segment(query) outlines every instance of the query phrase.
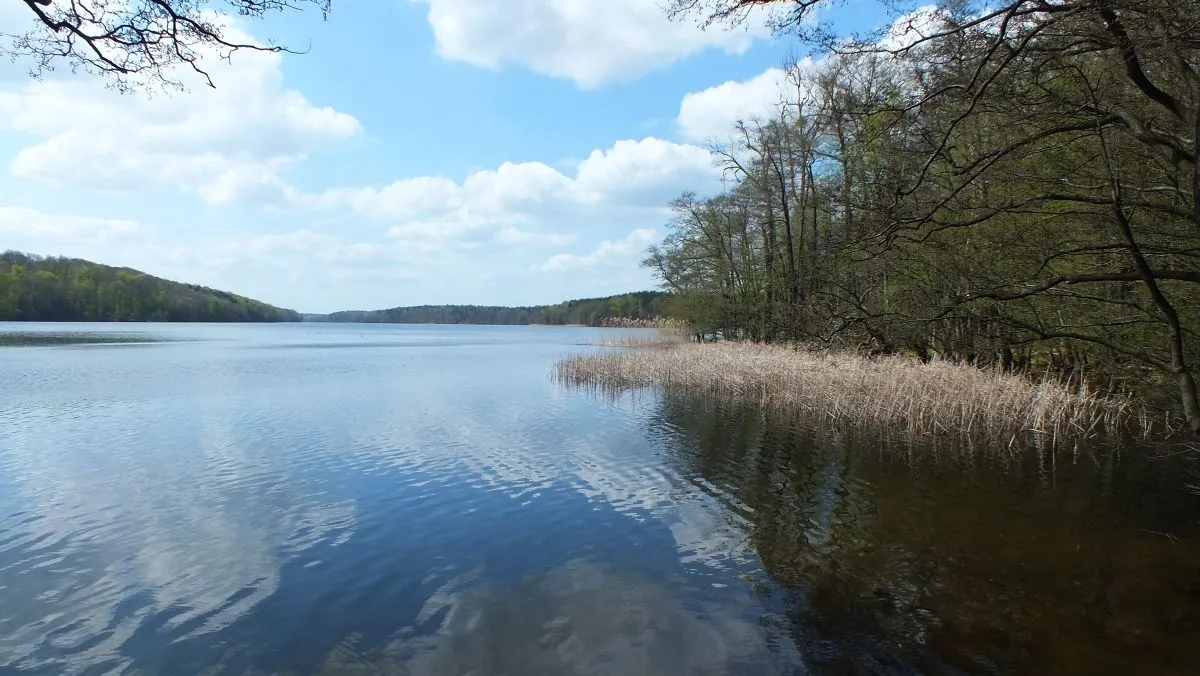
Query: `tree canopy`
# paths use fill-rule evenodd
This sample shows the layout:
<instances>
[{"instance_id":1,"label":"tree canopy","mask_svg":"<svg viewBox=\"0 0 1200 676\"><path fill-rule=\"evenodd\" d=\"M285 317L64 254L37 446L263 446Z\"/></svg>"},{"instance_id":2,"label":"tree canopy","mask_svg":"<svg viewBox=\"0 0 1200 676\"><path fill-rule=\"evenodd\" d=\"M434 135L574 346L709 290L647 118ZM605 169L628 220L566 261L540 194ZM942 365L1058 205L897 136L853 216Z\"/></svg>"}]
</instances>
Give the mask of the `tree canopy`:
<instances>
[{"instance_id":1,"label":"tree canopy","mask_svg":"<svg viewBox=\"0 0 1200 676\"><path fill-rule=\"evenodd\" d=\"M584 325L595 326L639 320L651 321L678 315L680 310L674 306L675 299L672 295L657 291L644 291L605 297L573 300L553 305L515 307L466 305L433 305L398 307L384 310L336 312L320 318L325 321L342 322L520 325L538 324L557 325Z\"/></svg>"},{"instance_id":2,"label":"tree canopy","mask_svg":"<svg viewBox=\"0 0 1200 676\"><path fill-rule=\"evenodd\" d=\"M300 321L299 313L227 292L200 286L169 281L131 269L107 266L79 259L37 256L10 251L0 254L0 321L157 321L180 322L265 322Z\"/></svg>"},{"instance_id":3,"label":"tree canopy","mask_svg":"<svg viewBox=\"0 0 1200 676\"><path fill-rule=\"evenodd\" d=\"M905 15L887 35L839 36L813 22L813 12L830 1L676 0L672 10L713 22L745 20L747 7L774 6L773 23L826 48L818 69L790 69L794 94L772 114L740 124L713 151L735 182L724 194L704 199L687 193L675 202L670 234L645 260L666 285L690 300L693 320L759 340L791 339L944 357L1008 368L1047 368L1109 380L1113 387L1145 390L1158 383L1175 391L1173 407L1200 433L1200 410L1195 381L1200 349L1200 6L1193 0L1010 0L999 5L961 0Z\"/></svg>"}]
</instances>

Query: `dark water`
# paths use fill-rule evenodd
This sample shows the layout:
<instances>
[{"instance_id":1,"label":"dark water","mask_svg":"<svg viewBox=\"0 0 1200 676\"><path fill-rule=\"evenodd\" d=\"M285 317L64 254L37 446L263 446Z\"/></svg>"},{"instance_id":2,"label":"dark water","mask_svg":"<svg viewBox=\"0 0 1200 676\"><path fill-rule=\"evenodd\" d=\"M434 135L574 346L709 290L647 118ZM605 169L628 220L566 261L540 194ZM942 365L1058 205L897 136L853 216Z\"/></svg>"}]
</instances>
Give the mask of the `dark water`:
<instances>
[{"instance_id":1,"label":"dark water","mask_svg":"<svg viewBox=\"0 0 1200 676\"><path fill-rule=\"evenodd\" d=\"M927 448L812 429L743 406L641 392L611 400L558 386L548 375L554 360L602 333L590 329L327 325L219 326L0 325L0 377L0 674L623 674L1197 673L1200 662L1200 498L1184 490L1194 466L1185 456L1153 457L1129 450L1042 454L954 447Z\"/></svg>"}]
</instances>

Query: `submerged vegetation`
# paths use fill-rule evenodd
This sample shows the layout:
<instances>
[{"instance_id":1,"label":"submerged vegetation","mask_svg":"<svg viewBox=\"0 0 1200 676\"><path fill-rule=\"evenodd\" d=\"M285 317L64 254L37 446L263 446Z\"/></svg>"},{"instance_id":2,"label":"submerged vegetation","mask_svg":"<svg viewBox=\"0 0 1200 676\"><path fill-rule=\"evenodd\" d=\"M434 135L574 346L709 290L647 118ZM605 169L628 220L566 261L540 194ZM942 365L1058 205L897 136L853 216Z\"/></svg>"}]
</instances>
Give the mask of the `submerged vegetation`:
<instances>
[{"instance_id":1,"label":"submerged vegetation","mask_svg":"<svg viewBox=\"0 0 1200 676\"><path fill-rule=\"evenodd\" d=\"M936 359L927 363L900 356L869 358L852 353L799 350L777 345L721 342L694 344L677 343L664 349L637 349L568 357L557 363L556 376L564 382L610 390L654 386L715 394L827 419L922 434L958 434L1007 444L1030 436L1056 441L1122 431L1135 415L1129 400L1090 392L1086 384L1046 380L1035 383L1023 375L1007 373L997 368L978 368Z\"/></svg>"},{"instance_id":2,"label":"submerged vegetation","mask_svg":"<svg viewBox=\"0 0 1200 676\"><path fill-rule=\"evenodd\" d=\"M715 197L686 194L676 200L669 235L644 261L678 297L696 329L761 341L811 344L1077 378L1083 372L1101 389L1135 393L1147 406L1171 410L1200 434L1196 373L1200 359L1200 85L1200 31L1195 5L1153 0L1022 0L944 3L900 17L884 35L834 36L814 16L828 1L674 0L675 12L719 22L744 20L752 7L775 6L775 27L824 48L824 57L788 68L788 91L775 111L737 125L712 151L731 184ZM613 357L623 364L673 358L662 354ZM989 388L995 375L989 369L974 386Z\"/></svg>"},{"instance_id":3,"label":"submerged vegetation","mask_svg":"<svg viewBox=\"0 0 1200 676\"><path fill-rule=\"evenodd\" d=\"M155 321L178 322L266 322L299 321L300 314L228 292L158 278L133 269L113 267L79 259L37 256L9 251L0 254L0 321Z\"/></svg>"}]
</instances>

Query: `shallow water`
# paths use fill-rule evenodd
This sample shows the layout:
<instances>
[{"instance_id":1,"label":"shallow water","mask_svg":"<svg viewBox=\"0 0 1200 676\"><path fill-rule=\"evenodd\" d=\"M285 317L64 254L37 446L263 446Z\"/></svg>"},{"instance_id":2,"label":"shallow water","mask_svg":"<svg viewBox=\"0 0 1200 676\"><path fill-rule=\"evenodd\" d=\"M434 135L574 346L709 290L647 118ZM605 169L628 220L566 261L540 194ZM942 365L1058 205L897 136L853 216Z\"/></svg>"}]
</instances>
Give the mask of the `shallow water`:
<instances>
[{"instance_id":1,"label":"shallow water","mask_svg":"<svg viewBox=\"0 0 1200 676\"><path fill-rule=\"evenodd\" d=\"M936 449L821 430L742 406L644 391L610 399L558 385L548 376L556 358L625 332L576 328L342 325L1 325L0 350L0 673L291 674L542 674L1195 673L1200 647L1200 498L1185 491L1193 464L1185 457L1107 450L1046 454L941 446Z\"/></svg>"}]
</instances>

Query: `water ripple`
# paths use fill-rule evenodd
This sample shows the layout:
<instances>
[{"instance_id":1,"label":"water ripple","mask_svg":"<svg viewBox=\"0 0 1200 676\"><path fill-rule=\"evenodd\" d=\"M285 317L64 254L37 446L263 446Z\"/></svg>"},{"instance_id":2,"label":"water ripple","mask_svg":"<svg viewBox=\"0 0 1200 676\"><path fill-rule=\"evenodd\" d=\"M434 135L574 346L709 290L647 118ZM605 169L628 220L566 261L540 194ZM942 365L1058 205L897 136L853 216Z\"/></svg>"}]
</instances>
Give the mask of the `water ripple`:
<instances>
[{"instance_id":1,"label":"water ripple","mask_svg":"<svg viewBox=\"0 0 1200 676\"><path fill-rule=\"evenodd\" d=\"M565 344L585 342L569 331L433 328L292 326L156 328L177 337L200 333L205 340L167 342L152 350L69 351L54 347L7 350L0 365L0 485L0 673L488 673L821 673L864 666L938 672L965 653L973 663L1031 665L989 637L1003 635L1044 655L1063 655L1020 632L1066 626L1080 636L1078 595L1095 600L1087 612L1117 637L1157 636L1156 671L1169 673L1194 652L1187 631L1168 629L1152 603L1170 609L1173 626L1186 628L1197 555L1193 504L1170 500L1164 469L1129 478L1119 462L1082 467L968 464L912 466L881 449L725 404L640 391L605 399L560 387L545 375ZM1121 651L1076 637L1089 652L1120 665Z\"/></svg>"}]
</instances>

